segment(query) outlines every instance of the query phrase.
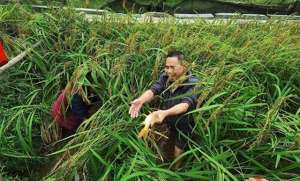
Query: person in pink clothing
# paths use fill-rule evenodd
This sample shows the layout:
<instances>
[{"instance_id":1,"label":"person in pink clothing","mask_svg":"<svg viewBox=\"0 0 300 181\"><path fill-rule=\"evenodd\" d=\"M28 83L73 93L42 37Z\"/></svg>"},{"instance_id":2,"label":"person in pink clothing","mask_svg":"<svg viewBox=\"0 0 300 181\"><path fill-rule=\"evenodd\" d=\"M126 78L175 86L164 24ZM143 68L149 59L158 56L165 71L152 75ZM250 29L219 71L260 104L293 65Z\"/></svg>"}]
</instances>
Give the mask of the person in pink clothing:
<instances>
[{"instance_id":1,"label":"person in pink clothing","mask_svg":"<svg viewBox=\"0 0 300 181\"><path fill-rule=\"evenodd\" d=\"M87 94L85 98L80 91L71 92L68 86L63 90L62 90L53 104L51 110L53 119L55 120L62 129L62 136L65 137L71 135L75 133L77 129L84 120L88 118L95 112L91 111L96 109L94 108L100 105L100 97L96 95L95 91L90 87L81 88L81 90L87 90ZM91 75L87 74L87 78L91 80L90 76Z\"/></svg>"},{"instance_id":2,"label":"person in pink clothing","mask_svg":"<svg viewBox=\"0 0 300 181\"><path fill-rule=\"evenodd\" d=\"M76 124L76 118L75 114L71 111L67 111L67 112L64 111L67 104L67 100L65 94L65 90L63 90L59 95L55 102L53 103L52 108L52 115L55 121L57 121L57 122L61 128L69 130L73 130L77 127Z\"/></svg>"}]
</instances>

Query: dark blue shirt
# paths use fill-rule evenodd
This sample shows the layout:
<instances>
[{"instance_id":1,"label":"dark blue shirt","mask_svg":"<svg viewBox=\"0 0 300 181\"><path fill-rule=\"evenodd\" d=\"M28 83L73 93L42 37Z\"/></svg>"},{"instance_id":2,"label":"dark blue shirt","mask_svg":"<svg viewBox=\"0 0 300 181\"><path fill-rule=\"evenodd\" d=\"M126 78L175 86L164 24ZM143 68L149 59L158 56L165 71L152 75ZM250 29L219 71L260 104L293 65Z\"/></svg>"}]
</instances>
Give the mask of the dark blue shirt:
<instances>
[{"instance_id":1,"label":"dark blue shirt","mask_svg":"<svg viewBox=\"0 0 300 181\"><path fill-rule=\"evenodd\" d=\"M175 88L170 88L170 85L173 83L168 81L168 76L166 73L162 73L159 78L152 86L150 89L154 94L155 95L160 95L162 98L162 102L160 106L160 109L165 110L170 108L180 103L186 103L189 105L188 112L195 109L197 104L197 100L199 95L196 92L196 86L199 81L197 78L190 73L187 74L187 78L180 84ZM176 116L171 116L167 118L169 120L184 119L192 120L194 118L190 115L188 115L184 113Z\"/></svg>"},{"instance_id":2,"label":"dark blue shirt","mask_svg":"<svg viewBox=\"0 0 300 181\"><path fill-rule=\"evenodd\" d=\"M89 93L88 91L88 98L91 102L91 105L89 105L83 100L82 96L77 93L72 96L71 103L71 110L74 114L76 117L78 125L90 116L89 114L89 110L91 106L98 103L99 105L100 101L99 97L95 95L90 91Z\"/></svg>"},{"instance_id":3,"label":"dark blue shirt","mask_svg":"<svg viewBox=\"0 0 300 181\"><path fill-rule=\"evenodd\" d=\"M75 115L78 123L77 123L78 125L85 119L88 117L88 111L89 107L88 106L84 101L82 97L77 93L75 94L74 94L71 100L71 110Z\"/></svg>"}]
</instances>

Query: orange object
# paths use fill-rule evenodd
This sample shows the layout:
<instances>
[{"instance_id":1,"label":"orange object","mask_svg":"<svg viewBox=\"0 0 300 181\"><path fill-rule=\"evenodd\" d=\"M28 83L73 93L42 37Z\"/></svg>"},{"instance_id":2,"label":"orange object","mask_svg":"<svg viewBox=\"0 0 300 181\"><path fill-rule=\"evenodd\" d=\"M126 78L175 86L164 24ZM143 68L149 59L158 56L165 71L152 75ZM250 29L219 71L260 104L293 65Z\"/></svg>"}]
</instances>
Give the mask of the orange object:
<instances>
[{"instance_id":1,"label":"orange object","mask_svg":"<svg viewBox=\"0 0 300 181\"><path fill-rule=\"evenodd\" d=\"M0 42L0 66L5 65L7 62L8 64L8 59L4 49L3 41L1 39Z\"/></svg>"}]
</instances>

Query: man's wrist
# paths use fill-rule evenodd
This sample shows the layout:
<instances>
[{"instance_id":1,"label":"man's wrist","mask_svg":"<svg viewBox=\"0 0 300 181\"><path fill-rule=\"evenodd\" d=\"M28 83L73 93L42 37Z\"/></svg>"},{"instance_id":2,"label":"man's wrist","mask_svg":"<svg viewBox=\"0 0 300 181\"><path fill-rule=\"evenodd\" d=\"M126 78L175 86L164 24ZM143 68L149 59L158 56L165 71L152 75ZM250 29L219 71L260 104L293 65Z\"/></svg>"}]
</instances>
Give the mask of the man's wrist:
<instances>
[{"instance_id":1,"label":"man's wrist","mask_svg":"<svg viewBox=\"0 0 300 181\"><path fill-rule=\"evenodd\" d=\"M167 117L169 115L170 111L168 110L163 110L165 117Z\"/></svg>"},{"instance_id":2,"label":"man's wrist","mask_svg":"<svg viewBox=\"0 0 300 181\"><path fill-rule=\"evenodd\" d=\"M144 99L140 97L140 98L137 99L139 100L141 104L144 104L145 103Z\"/></svg>"}]
</instances>

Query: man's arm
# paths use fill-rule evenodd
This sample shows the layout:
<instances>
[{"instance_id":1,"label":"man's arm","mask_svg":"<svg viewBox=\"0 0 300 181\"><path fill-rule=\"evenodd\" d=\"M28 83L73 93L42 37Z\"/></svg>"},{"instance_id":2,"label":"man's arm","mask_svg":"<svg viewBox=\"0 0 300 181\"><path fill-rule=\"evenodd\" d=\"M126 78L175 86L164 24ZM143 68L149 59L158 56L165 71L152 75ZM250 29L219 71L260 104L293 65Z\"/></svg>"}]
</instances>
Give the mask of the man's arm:
<instances>
[{"instance_id":1,"label":"man's arm","mask_svg":"<svg viewBox=\"0 0 300 181\"><path fill-rule=\"evenodd\" d=\"M173 116L182 114L187 112L189 107L189 104L187 103L180 103L166 110L161 110L155 111L155 114L159 115L158 116L158 120L154 121L157 123L162 123L165 118L169 116Z\"/></svg>"},{"instance_id":2,"label":"man's arm","mask_svg":"<svg viewBox=\"0 0 300 181\"><path fill-rule=\"evenodd\" d=\"M148 90L146 91L138 98L131 102L131 106L129 110L129 113L132 118L133 118L137 117L140 110L144 103L151 101L154 96L154 94L152 90Z\"/></svg>"},{"instance_id":3,"label":"man's arm","mask_svg":"<svg viewBox=\"0 0 300 181\"><path fill-rule=\"evenodd\" d=\"M152 100L154 96L154 95L153 91L149 89L150 90L145 91L139 98L136 99L139 99L143 104Z\"/></svg>"},{"instance_id":4,"label":"man's arm","mask_svg":"<svg viewBox=\"0 0 300 181\"><path fill-rule=\"evenodd\" d=\"M175 105L169 109L165 110L162 110L165 112L163 113L165 117L169 116L173 116L185 113L191 110L192 109L196 108L197 101L198 97L196 85L198 83L198 79L194 78L189 82L193 84L191 85L182 99L181 103Z\"/></svg>"},{"instance_id":5,"label":"man's arm","mask_svg":"<svg viewBox=\"0 0 300 181\"><path fill-rule=\"evenodd\" d=\"M159 79L152 85L150 89L146 91L138 98L131 102L131 106L129 110L129 113L132 118L133 118L137 117L140 110L143 104L147 102L151 101L154 96L160 94L163 90L165 86L164 86L166 82L167 78L165 75L166 74L161 74Z\"/></svg>"},{"instance_id":6,"label":"man's arm","mask_svg":"<svg viewBox=\"0 0 300 181\"><path fill-rule=\"evenodd\" d=\"M159 119L155 122L159 123L163 122L164 119L169 116L173 116L186 113L187 112L195 108L196 108L197 101L198 95L195 86L191 86L187 92L188 95L185 95L182 99L181 103L178 104L166 110L162 110L156 111L158 115ZM191 82L193 83L197 83L197 81L199 80L195 79Z\"/></svg>"},{"instance_id":7,"label":"man's arm","mask_svg":"<svg viewBox=\"0 0 300 181\"><path fill-rule=\"evenodd\" d=\"M189 105L188 103L180 103L166 110L162 110L165 112L166 116L173 116L185 113L188 111Z\"/></svg>"}]
</instances>

